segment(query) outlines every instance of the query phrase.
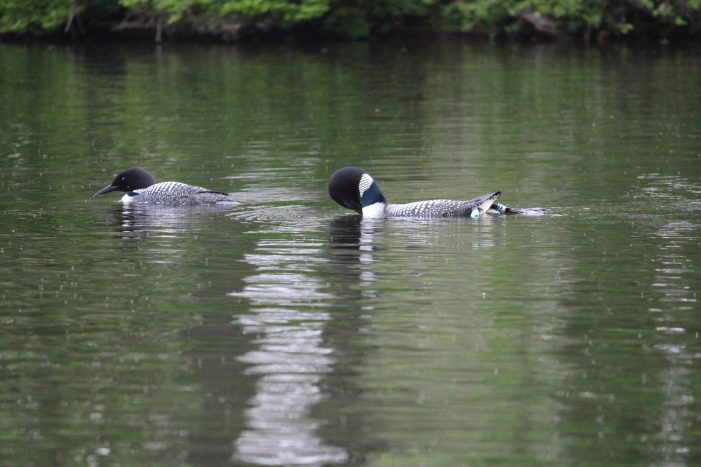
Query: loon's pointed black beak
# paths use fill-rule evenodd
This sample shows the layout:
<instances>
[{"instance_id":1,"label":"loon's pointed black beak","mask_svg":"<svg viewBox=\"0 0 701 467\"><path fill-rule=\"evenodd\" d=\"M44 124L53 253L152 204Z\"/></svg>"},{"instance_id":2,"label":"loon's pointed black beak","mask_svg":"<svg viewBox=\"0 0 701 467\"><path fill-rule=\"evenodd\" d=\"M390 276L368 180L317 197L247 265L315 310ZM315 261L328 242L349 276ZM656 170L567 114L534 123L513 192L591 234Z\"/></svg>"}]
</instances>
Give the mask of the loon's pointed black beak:
<instances>
[{"instance_id":1,"label":"loon's pointed black beak","mask_svg":"<svg viewBox=\"0 0 701 467\"><path fill-rule=\"evenodd\" d=\"M110 184L99 191L93 195L93 197L99 195L100 195L114 191L118 189L118 187L114 185Z\"/></svg>"}]
</instances>

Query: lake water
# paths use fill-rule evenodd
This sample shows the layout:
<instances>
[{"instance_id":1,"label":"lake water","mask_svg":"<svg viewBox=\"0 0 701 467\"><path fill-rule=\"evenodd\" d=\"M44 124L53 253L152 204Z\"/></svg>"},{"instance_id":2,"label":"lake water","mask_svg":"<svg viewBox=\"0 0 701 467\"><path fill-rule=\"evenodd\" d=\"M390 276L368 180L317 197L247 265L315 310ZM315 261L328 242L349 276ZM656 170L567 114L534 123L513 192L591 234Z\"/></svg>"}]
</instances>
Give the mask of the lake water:
<instances>
[{"instance_id":1,"label":"lake water","mask_svg":"<svg viewBox=\"0 0 701 467\"><path fill-rule=\"evenodd\" d=\"M431 44L329 44L325 46L237 48L223 46L87 47L0 44L0 462L4 465L380 465L699 465L701 461L701 248L701 56L699 50L482 46L442 42ZM467 219L362 221L327 198L326 181L335 168L358 164L374 175L390 201L403 202L434 198L464 199L500 189L507 205L546 208L547 216ZM117 194L91 198L118 172L132 166L145 166L160 180L177 180L231 193L241 204L228 210L122 208Z\"/></svg>"}]
</instances>

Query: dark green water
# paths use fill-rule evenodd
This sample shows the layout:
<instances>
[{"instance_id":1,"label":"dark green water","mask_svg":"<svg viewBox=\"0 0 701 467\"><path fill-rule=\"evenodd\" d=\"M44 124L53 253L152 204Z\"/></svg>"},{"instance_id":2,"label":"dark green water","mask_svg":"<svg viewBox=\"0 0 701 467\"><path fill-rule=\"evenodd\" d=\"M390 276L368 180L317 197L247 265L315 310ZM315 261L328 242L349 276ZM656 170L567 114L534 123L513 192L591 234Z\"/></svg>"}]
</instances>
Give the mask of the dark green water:
<instances>
[{"instance_id":1,"label":"dark green water","mask_svg":"<svg viewBox=\"0 0 701 467\"><path fill-rule=\"evenodd\" d=\"M99 48L0 45L0 462L4 465L325 465L337 463L380 465L550 465L615 464L698 465L701 461L701 311L697 295L701 286L701 55L697 50L561 50L548 48L345 44L295 49L239 50L227 47ZM373 174L391 201L469 197L499 189L508 205L547 208L548 216L422 221L411 220L361 221L328 199L325 182L332 171L345 165L361 165ZM178 180L232 193L242 204L228 211L121 208L118 195L90 198L118 172L135 164L148 168L160 180Z\"/></svg>"}]
</instances>

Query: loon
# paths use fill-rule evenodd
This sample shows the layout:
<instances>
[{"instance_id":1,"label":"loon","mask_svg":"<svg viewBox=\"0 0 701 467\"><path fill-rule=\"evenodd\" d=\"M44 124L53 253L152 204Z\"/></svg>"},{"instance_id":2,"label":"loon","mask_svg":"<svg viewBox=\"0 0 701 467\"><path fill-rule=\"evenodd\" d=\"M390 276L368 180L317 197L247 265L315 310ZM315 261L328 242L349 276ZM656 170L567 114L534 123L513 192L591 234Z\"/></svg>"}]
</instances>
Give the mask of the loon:
<instances>
[{"instance_id":1,"label":"loon","mask_svg":"<svg viewBox=\"0 0 701 467\"><path fill-rule=\"evenodd\" d=\"M355 211L365 218L381 218L404 217L426 218L435 217L467 217L478 218L491 209L500 214L510 215L523 213L520 209L511 208L495 202L502 195L499 191L463 201L457 200L438 199L401 204L389 204L371 174L358 167L346 167L337 170L331 175L328 185L328 192L332 199L342 206Z\"/></svg>"},{"instance_id":2,"label":"loon","mask_svg":"<svg viewBox=\"0 0 701 467\"><path fill-rule=\"evenodd\" d=\"M133 203L156 204L174 206L184 206L205 205L229 203L237 203L231 197L224 193L212 191L205 188L172 181L156 183L154 177L145 169L136 167L129 169L117 175L111 183L93 195L96 196L115 191L127 192L120 200L124 203Z\"/></svg>"}]
</instances>

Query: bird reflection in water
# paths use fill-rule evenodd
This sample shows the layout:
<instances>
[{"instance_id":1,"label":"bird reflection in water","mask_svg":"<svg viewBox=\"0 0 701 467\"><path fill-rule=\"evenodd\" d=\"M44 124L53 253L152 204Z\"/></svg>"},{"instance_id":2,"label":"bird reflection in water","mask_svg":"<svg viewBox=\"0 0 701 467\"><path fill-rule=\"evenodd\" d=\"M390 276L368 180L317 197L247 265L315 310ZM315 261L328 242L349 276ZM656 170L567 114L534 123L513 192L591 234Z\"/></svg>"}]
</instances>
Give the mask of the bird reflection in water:
<instances>
[{"instance_id":1,"label":"bird reflection in water","mask_svg":"<svg viewBox=\"0 0 701 467\"><path fill-rule=\"evenodd\" d=\"M132 233L147 232L162 236L166 236L184 232L197 232L202 225L203 216L223 215L232 209L232 205L209 205L182 207L142 204L119 204L111 206L110 216L118 237L130 237Z\"/></svg>"},{"instance_id":2,"label":"bird reflection in water","mask_svg":"<svg viewBox=\"0 0 701 467\"><path fill-rule=\"evenodd\" d=\"M340 264L352 264L356 263L360 265L359 278L361 286L370 285L376 281L375 274L370 266L374 262L375 242L376 238L383 234L386 221L382 219L364 219L359 216L341 216L333 220L330 226L330 248L334 261ZM375 291L363 286L363 296L375 296Z\"/></svg>"}]
</instances>

